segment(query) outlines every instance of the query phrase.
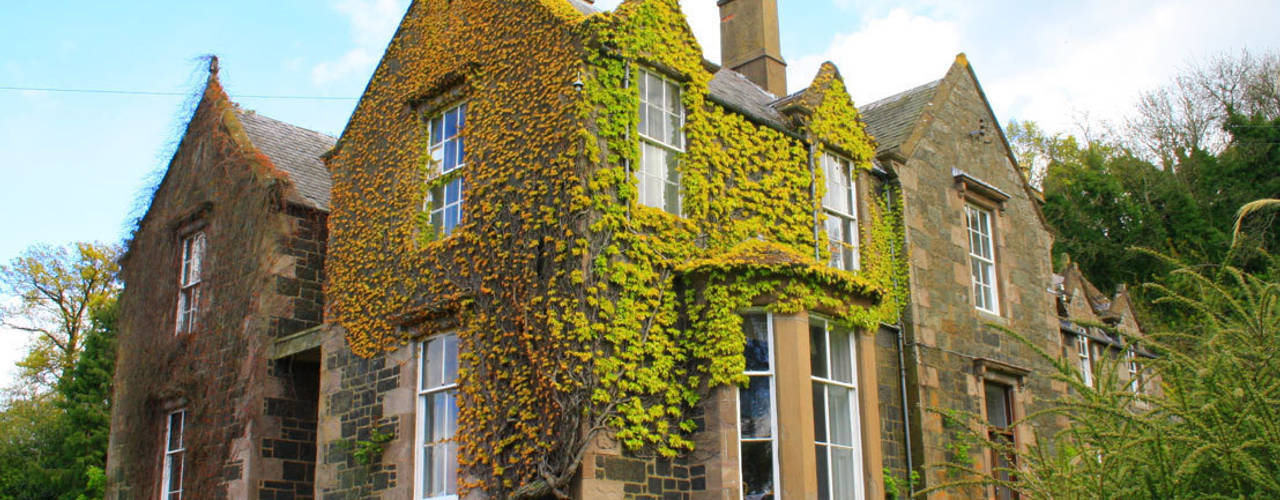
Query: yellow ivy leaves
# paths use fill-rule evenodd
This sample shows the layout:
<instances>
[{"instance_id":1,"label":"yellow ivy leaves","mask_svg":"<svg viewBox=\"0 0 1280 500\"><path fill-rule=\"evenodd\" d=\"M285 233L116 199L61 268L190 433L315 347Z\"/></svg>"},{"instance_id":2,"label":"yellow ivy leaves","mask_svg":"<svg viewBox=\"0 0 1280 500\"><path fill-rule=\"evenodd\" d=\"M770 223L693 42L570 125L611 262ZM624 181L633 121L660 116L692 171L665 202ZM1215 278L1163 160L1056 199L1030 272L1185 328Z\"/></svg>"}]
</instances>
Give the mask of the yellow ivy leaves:
<instances>
[{"instance_id":1,"label":"yellow ivy leaves","mask_svg":"<svg viewBox=\"0 0 1280 500\"><path fill-rule=\"evenodd\" d=\"M773 309L786 313L821 307L864 327L876 321L872 310L850 306L849 295L874 296L887 285L814 265L814 213L822 194L813 195L807 144L783 133L750 122L708 101L709 72L675 0L627 0L613 12L583 16L562 0L428 0L413 3L329 163L334 175L328 284L334 318L346 329L351 350L366 357L399 347L416 335L456 329L461 349L459 443L465 485L499 498L531 494L539 480L552 490L564 487L578 466L582 451L600 431L632 449L672 456L692 448L689 412L709 386L740 381L743 364L739 311L759 295L777 296ZM628 169L638 157L635 133L639 97L628 81L642 65L682 81L687 145L679 166L686 211L681 218L635 203L637 185ZM423 234L424 150L422 120L450 105L437 97L456 93L467 102L466 150L464 220L451 236L440 240ZM808 132L867 166L873 149L838 78L820 75L813 88L826 98L815 103ZM757 239L805 264L770 265L716 260L725 256L748 255Z\"/></svg>"}]
</instances>

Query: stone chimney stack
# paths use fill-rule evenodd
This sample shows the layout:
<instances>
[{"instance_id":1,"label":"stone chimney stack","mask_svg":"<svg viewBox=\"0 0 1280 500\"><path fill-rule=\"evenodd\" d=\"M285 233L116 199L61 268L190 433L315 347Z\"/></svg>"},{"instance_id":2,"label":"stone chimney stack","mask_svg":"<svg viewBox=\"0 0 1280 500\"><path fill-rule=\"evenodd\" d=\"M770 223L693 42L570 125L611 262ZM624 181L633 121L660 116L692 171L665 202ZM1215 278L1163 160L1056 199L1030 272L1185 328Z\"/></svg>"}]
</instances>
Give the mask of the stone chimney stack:
<instances>
[{"instance_id":1,"label":"stone chimney stack","mask_svg":"<svg viewBox=\"0 0 1280 500\"><path fill-rule=\"evenodd\" d=\"M761 87L779 97L786 96L786 64L781 55L780 46L777 0L718 0L721 22L721 66L737 71Z\"/></svg>"}]
</instances>

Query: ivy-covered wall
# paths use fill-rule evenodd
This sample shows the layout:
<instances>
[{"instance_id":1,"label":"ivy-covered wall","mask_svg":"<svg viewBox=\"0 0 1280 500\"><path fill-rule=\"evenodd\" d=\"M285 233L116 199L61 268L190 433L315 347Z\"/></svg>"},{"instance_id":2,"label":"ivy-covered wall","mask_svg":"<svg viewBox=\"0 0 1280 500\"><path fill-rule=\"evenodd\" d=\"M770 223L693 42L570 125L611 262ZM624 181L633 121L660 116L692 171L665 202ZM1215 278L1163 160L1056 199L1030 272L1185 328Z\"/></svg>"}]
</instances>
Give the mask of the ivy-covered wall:
<instances>
[{"instance_id":1,"label":"ivy-covered wall","mask_svg":"<svg viewBox=\"0 0 1280 500\"><path fill-rule=\"evenodd\" d=\"M251 143L236 115L236 109L219 84L214 60L206 88L147 211L132 236L122 267L121 323L114 386L108 465L108 498L156 498L159 489L167 412L181 408L186 409L184 489L205 498L251 498L265 482L283 480L281 467L260 452L261 439L278 430L281 418L269 410L269 399L280 396L281 384L269 371L266 354L273 327L282 321L302 321L296 299L277 289L278 279L306 265L285 251L292 241L320 236L302 230L296 215L287 215L288 177ZM174 335L183 236L196 229L205 233L207 244L202 267L198 323L192 332Z\"/></svg>"},{"instance_id":2,"label":"ivy-covered wall","mask_svg":"<svg viewBox=\"0 0 1280 500\"><path fill-rule=\"evenodd\" d=\"M459 334L461 356L459 437L464 486L502 498L564 493L593 441L606 436L634 454L676 457L691 450L692 412L710 387L741 382L743 341L737 312L756 303L784 313L820 308L863 328L895 318L897 299L884 296L901 263L869 255L860 274L826 269L826 245L814 245L824 183L810 156L830 147L869 169L873 147L834 67L825 66L809 89L794 101L796 128L788 134L758 124L709 100L710 72L675 0L629 0L612 12L584 15L562 0L424 0L410 8L329 162L334 178L327 297L355 355L372 356L401 349L420 336L440 333L440 318ZM687 147L679 163L684 212L680 218L636 203L637 188L630 170L638 156L635 132L639 96L630 80L642 66L681 83ZM439 167L424 160L424 119L460 101L467 102L466 155L464 223L446 239L423 233L423 190ZM887 245L898 233L873 229L864 234L864 255ZM877 309L854 306L852 298L880 301Z\"/></svg>"}]
</instances>

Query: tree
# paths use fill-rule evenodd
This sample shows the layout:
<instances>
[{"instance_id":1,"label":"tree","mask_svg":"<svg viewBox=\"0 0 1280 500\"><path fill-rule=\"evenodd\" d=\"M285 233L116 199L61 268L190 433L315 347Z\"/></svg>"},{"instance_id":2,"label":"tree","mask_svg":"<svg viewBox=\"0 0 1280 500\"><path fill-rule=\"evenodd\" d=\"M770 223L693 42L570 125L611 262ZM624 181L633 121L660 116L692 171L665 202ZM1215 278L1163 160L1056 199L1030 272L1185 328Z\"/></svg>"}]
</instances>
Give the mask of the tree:
<instances>
[{"instance_id":1,"label":"tree","mask_svg":"<svg viewBox=\"0 0 1280 500\"><path fill-rule=\"evenodd\" d=\"M1037 352L1057 368L1051 377L1073 388L1070 395L1052 404L1051 408L1019 421L1027 425L1040 418L1063 418L1071 424L1055 435L1037 435L1026 452L1000 448L1001 453L1016 453L1019 466L1014 482L1002 482L964 462L948 465L965 475L942 488L998 483L1018 490L1024 498L1187 499L1280 499L1280 280L1274 279L1280 260L1272 260L1267 274L1249 274L1232 265L1190 266L1171 260L1178 268L1152 287L1161 302L1180 309L1190 320L1181 329L1165 331L1137 339L1143 347L1159 355L1143 365L1143 390L1133 392L1117 373L1123 369L1123 356L1111 356L1096 367L1095 384L1087 385L1075 365L1056 353ZM981 434L967 432L954 438L965 446L990 447ZM1036 346L1018 333L1008 332L1032 347Z\"/></svg>"},{"instance_id":2,"label":"tree","mask_svg":"<svg viewBox=\"0 0 1280 500\"><path fill-rule=\"evenodd\" d=\"M66 422L65 433L61 442L62 453L67 471L61 483L65 489L62 499L74 500L78 497L91 498L102 498L105 493L103 484L99 481L95 485L94 476L105 469L111 412L112 385L115 363L118 312L117 301L113 297L91 311L91 325L84 338L84 349L78 362L57 385L57 392L61 397L56 403L63 413Z\"/></svg>"},{"instance_id":3,"label":"tree","mask_svg":"<svg viewBox=\"0 0 1280 500\"><path fill-rule=\"evenodd\" d=\"M1168 169L1175 170L1197 150L1217 154L1224 150L1231 140L1225 126L1232 113L1269 119L1280 118L1280 53L1270 52L1257 57L1242 50L1239 55L1221 54L1204 62L1194 63L1174 77L1170 84L1144 93L1139 97L1134 116L1127 121L1127 144L1143 157Z\"/></svg>"},{"instance_id":4,"label":"tree","mask_svg":"<svg viewBox=\"0 0 1280 500\"><path fill-rule=\"evenodd\" d=\"M84 332L89 322L89 310L100 306L117 292L116 277L120 250L118 246L95 243L76 243L69 248L40 245L30 247L7 265L0 265L0 293L10 294L18 298L17 304L0 308L0 325L36 335L32 350L21 364L24 374L41 386L49 387L73 367L82 347Z\"/></svg>"}]
</instances>

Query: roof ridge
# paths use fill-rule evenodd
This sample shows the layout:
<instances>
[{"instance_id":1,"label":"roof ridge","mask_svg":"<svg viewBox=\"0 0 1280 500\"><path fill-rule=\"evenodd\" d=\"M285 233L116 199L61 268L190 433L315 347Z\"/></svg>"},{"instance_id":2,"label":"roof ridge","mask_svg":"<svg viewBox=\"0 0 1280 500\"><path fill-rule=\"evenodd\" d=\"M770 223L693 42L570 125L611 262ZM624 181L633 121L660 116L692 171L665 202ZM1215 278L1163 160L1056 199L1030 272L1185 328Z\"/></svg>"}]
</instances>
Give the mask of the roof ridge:
<instances>
[{"instance_id":1,"label":"roof ridge","mask_svg":"<svg viewBox=\"0 0 1280 500\"><path fill-rule=\"evenodd\" d=\"M326 133L304 127L298 125L274 118L251 109L247 109L237 106L236 113L242 116L252 116L261 118L305 132L323 137L332 140L337 140L337 137Z\"/></svg>"}]
</instances>

